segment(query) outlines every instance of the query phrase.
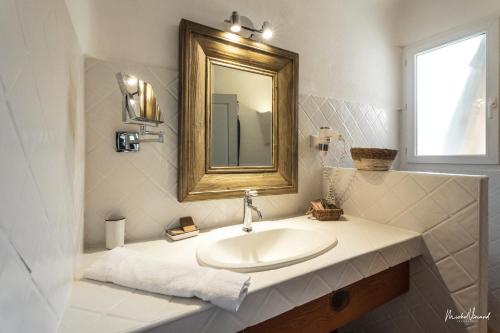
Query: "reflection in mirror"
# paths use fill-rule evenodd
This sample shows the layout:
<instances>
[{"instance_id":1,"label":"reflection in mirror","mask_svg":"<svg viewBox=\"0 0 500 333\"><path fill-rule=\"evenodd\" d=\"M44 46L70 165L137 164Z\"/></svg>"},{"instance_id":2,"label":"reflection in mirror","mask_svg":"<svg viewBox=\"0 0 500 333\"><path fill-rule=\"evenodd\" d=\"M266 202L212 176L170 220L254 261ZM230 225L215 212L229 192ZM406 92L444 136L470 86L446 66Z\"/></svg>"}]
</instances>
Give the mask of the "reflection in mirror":
<instances>
[{"instance_id":1,"label":"reflection in mirror","mask_svg":"<svg viewBox=\"0 0 500 333\"><path fill-rule=\"evenodd\" d=\"M123 98L123 121L127 123L150 125L155 126L162 123L160 109L154 92L151 84L128 74L119 72L116 76Z\"/></svg>"},{"instance_id":2,"label":"reflection in mirror","mask_svg":"<svg viewBox=\"0 0 500 333\"><path fill-rule=\"evenodd\" d=\"M211 76L212 99L211 116L210 153L211 167L248 167L263 166L268 167L273 165L273 80L272 76L220 65L213 64Z\"/></svg>"}]
</instances>

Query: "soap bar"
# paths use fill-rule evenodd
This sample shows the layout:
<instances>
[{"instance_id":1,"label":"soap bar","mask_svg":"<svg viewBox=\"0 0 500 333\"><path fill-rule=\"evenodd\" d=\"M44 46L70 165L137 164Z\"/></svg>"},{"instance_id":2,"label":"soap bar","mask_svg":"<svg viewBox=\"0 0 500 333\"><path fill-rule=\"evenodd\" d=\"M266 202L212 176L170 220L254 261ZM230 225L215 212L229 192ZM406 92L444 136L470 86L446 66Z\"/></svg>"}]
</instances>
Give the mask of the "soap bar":
<instances>
[{"instance_id":1,"label":"soap bar","mask_svg":"<svg viewBox=\"0 0 500 333\"><path fill-rule=\"evenodd\" d=\"M311 205L314 210L323 210L325 209L321 202L322 201L313 201L312 200Z\"/></svg>"},{"instance_id":2,"label":"soap bar","mask_svg":"<svg viewBox=\"0 0 500 333\"><path fill-rule=\"evenodd\" d=\"M183 232L185 231L180 228L176 229L173 229L167 230L167 233L173 236L179 235L185 233Z\"/></svg>"},{"instance_id":3,"label":"soap bar","mask_svg":"<svg viewBox=\"0 0 500 333\"><path fill-rule=\"evenodd\" d=\"M181 217L180 220L180 225L184 232L188 232L192 231L197 230L197 228L193 221L192 217L188 216L189 217Z\"/></svg>"},{"instance_id":4,"label":"soap bar","mask_svg":"<svg viewBox=\"0 0 500 333\"><path fill-rule=\"evenodd\" d=\"M190 225L182 227L182 230L185 232L189 232L193 231L198 230L197 226L195 225Z\"/></svg>"},{"instance_id":5,"label":"soap bar","mask_svg":"<svg viewBox=\"0 0 500 333\"><path fill-rule=\"evenodd\" d=\"M193 231L189 232L185 232L182 228L177 228L175 229L171 229L166 231L166 235L171 239L175 241L195 236L199 234L199 230L197 228Z\"/></svg>"}]
</instances>

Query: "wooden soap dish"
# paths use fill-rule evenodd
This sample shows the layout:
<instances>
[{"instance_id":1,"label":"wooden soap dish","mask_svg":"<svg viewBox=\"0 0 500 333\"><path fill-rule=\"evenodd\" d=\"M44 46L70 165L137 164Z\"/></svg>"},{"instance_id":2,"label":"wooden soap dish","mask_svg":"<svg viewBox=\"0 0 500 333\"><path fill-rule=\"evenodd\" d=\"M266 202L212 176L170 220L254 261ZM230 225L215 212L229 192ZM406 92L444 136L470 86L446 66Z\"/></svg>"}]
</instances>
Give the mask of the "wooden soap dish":
<instances>
[{"instance_id":1,"label":"wooden soap dish","mask_svg":"<svg viewBox=\"0 0 500 333\"><path fill-rule=\"evenodd\" d=\"M179 240L195 236L199 234L199 230L197 227L196 229L192 231L186 232L181 228L173 228L175 229L170 229L166 231L166 235L171 239L175 241L175 240Z\"/></svg>"},{"instance_id":2,"label":"wooden soap dish","mask_svg":"<svg viewBox=\"0 0 500 333\"><path fill-rule=\"evenodd\" d=\"M194 223L193 219L190 217L181 217L180 220L180 227L166 230L166 234L170 239L174 240L179 240L195 236L199 234L199 229Z\"/></svg>"}]
</instances>

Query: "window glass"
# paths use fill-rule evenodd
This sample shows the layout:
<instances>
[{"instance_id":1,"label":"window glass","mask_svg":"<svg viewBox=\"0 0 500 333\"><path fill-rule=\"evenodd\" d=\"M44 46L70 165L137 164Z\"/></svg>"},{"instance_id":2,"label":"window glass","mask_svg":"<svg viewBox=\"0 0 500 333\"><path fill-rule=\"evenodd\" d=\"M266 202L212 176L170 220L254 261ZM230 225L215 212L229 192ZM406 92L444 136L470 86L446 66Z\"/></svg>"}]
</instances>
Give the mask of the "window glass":
<instances>
[{"instance_id":1,"label":"window glass","mask_svg":"<svg viewBox=\"0 0 500 333\"><path fill-rule=\"evenodd\" d=\"M416 123L416 155L434 156L439 155L486 155L486 34L482 34L461 40L417 54L415 59L416 69L415 91Z\"/></svg>"}]
</instances>

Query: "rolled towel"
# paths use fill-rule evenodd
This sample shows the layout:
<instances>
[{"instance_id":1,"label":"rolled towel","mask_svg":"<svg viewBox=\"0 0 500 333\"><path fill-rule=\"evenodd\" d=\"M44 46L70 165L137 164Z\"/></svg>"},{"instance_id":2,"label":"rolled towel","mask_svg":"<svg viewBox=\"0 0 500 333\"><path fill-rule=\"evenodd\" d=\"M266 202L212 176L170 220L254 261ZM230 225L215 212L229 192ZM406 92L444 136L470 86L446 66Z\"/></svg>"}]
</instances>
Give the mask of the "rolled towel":
<instances>
[{"instance_id":1,"label":"rolled towel","mask_svg":"<svg viewBox=\"0 0 500 333\"><path fill-rule=\"evenodd\" d=\"M113 283L124 286L145 291L180 297L196 297L229 311L236 312L247 294L250 281L249 275L234 272L203 267L194 267L166 261L135 251L119 247L106 253L84 271L83 276L89 279Z\"/></svg>"}]
</instances>

